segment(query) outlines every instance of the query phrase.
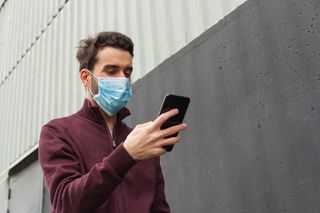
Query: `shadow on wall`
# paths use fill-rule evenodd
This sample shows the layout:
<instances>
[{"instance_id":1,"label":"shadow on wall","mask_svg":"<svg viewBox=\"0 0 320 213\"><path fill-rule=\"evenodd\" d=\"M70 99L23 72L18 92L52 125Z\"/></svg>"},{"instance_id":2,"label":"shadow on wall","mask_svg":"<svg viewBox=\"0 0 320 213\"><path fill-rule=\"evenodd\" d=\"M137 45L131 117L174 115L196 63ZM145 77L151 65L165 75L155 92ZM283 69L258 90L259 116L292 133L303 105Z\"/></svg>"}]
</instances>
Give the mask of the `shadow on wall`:
<instances>
[{"instance_id":1,"label":"shadow on wall","mask_svg":"<svg viewBox=\"0 0 320 213\"><path fill-rule=\"evenodd\" d=\"M134 85L134 98L129 107L133 115L127 120L133 125L151 120L156 117L163 97L167 92L191 97L191 103L186 119L189 126L188 130L181 134L184 141L174 147L174 151L161 158L166 181L167 197L174 213L242 212L319 212L320 182L319 164L320 160L320 73L319 69L320 53L320 1L278 0L263 1L259 0L249 0L172 57L165 61Z\"/></svg>"}]
</instances>

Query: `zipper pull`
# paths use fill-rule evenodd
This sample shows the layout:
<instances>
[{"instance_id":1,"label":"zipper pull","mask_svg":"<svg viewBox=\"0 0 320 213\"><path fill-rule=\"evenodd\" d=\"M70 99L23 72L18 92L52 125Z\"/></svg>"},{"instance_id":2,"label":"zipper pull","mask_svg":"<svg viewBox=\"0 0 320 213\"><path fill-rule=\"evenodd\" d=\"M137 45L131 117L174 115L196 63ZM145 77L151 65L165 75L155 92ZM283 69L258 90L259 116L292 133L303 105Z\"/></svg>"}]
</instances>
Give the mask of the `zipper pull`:
<instances>
[{"instance_id":1,"label":"zipper pull","mask_svg":"<svg viewBox=\"0 0 320 213\"><path fill-rule=\"evenodd\" d=\"M114 138L114 134L113 130L111 130L109 128L109 130L111 136L113 149L114 148L116 147L116 143Z\"/></svg>"}]
</instances>

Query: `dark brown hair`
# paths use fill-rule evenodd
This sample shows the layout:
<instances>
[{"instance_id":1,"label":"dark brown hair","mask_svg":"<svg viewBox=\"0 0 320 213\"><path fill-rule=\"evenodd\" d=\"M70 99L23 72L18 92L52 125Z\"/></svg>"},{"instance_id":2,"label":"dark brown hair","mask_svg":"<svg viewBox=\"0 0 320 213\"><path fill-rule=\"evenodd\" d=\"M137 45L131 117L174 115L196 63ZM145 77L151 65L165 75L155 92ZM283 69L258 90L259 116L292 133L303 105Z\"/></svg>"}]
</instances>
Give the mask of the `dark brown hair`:
<instances>
[{"instance_id":1,"label":"dark brown hair","mask_svg":"<svg viewBox=\"0 0 320 213\"><path fill-rule=\"evenodd\" d=\"M134 56L133 52L134 48L134 45L131 39L125 35L118 32L100 32L94 37L90 37L86 39L81 40L79 43L78 50L76 56L76 57L80 64L79 71L86 68L87 69L92 70L97 60L96 56L98 52L98 51L107 46L120 49L126 51L128 51L132 57Z\"/></svg>"}]
</instances>

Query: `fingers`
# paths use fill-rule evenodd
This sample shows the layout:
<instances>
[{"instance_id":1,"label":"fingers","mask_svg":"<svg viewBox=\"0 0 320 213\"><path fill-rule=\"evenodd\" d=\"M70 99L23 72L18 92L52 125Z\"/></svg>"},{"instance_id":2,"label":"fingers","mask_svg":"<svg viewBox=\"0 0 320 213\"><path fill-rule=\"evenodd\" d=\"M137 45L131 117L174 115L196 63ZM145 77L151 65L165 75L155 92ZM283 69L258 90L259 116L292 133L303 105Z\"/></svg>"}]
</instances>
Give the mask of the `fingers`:
<instances>
[{"instance_id":1,"label":"fingers","mask_svg":"<svg viewBox=\"0 0 320 213\"><path fill-rule=\"evenodd\" d=\"M184 123L178 125L176 125L168 128L161 131L161 135L162 137L166 137L174 134L180 131L182 131L186 129L187 127L188 126Z\"/></svg>"},{"instance_id":2,"label":"fingers","mask_svg":"<svg viewBox=\"0 0 320 213\"><path fill-rule=\"evenodd\" d=\"M181 137L177 136L178 137L172 137L160 140L157 145L161 147L168 145L172 145L178 143L180 140L181 142Z\"/></svg>"},{"instance_id":3,"label":"fingers","mask_svg":"<svg viewBox=\"0 0 320 213\"><path fill-rule=\"evenodd\" d=\"M167 152L164 148L160 147L162 148L159 148L155 151L154 156L159 156L163 155Z\"/></svg>"},{"instance_id":4,"label":"fingers","mask_svg":"<svg viewBox=\"0 0 320 213\"><path fill-rule=\"evenodd\" d=\"M165 122L166 121L170 118L178 114L179 113L178 109L173 109L160 115L154 120L153 125L154 128L160 128Z\"/></svg>"}]
</instances>

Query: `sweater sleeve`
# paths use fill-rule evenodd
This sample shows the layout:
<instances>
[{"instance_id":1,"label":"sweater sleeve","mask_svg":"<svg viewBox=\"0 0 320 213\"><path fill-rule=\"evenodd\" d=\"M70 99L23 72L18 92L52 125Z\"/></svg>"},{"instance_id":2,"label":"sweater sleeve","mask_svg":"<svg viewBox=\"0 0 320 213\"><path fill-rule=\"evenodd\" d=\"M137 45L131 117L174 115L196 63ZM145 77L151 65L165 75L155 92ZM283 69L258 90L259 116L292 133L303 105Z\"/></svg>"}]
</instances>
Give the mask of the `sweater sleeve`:
<instances>
[{"instance_id":1,"label":"sweater sleeve","mask_svg":"<svg viewBox=\"0 0 320 213\"><path fill-rule=\"evenodd\" d=\"M165 187L164 180L160 163L160 158L157 158L157 185L155 198L151 208L151 213L170 213L170 209L168 204L166 200L165 193Z\"/></svg>"},{"instance_id":2,"label":"sweater sleeve","mask_svg":"<svg viewBox=\"0 0 320 213\"><path fill-rule=\"evenodd\" d=\"M79 163L74 151L68 142L68 138L63 130L55 126L46 125L42 128L39 145L39 158L40 162L50 194L50 198L52 206L55 212L64 213L74 213L91 212L98 207L109 198L112 192L121 182L124 176L127 172L136 162L128 153L121 143L112 153L104 158L101 162L94 165L90 171L85 174L81 171Z\"/></svg>"}]
</instances>

